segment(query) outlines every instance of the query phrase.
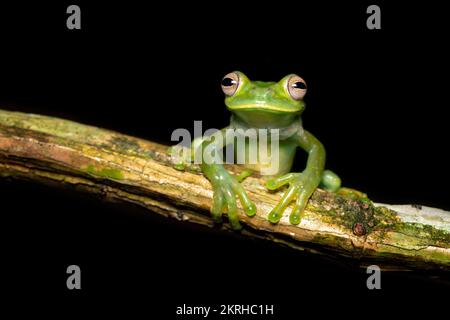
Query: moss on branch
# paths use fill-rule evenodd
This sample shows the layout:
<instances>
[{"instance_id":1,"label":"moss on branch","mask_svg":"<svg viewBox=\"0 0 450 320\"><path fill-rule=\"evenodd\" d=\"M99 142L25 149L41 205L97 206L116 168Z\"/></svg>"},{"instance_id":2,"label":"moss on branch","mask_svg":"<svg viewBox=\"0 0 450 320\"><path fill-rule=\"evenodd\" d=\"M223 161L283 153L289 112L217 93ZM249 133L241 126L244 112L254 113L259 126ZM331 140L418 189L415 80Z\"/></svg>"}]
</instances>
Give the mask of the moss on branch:
<instances>
[{"instance_id":1,"label":"moss on branch","mask_svg":"<svg viewBox=\"0 0 450 320\"><path fill-rule=\"evenodd\" d=\"M148 208L151 212L174 218L184 223L195 223L211 227L215 226L209 215L212 197L212 191L209 183L194 165L186 166L184 171L176 170L167 152L167 147L158 144L115 132L56 118L0 110L0 176L34 180L61 186L69 186L100 194L109 199L129 202ZM290 225L288 218L291 208L286 211L279 224L273 225L267 221L266 216L279 200L283 191L268 192L259 177L249 177L242 183L258 209L257 216L250 218L240 211L240 218L244 226L243 235L266 239L305 251L330 257L348 259L362 266L375 263L386 268L448 270L450 266L450 213L440 210L420 210L403 212L376 205L356 191L343 189L338 195L318 189L309 202L304 217L299 225ZM230 170L238 172L238 168L230 165ZM225 222L220 228L231 229Z\"/></svg>"}]
</instances>

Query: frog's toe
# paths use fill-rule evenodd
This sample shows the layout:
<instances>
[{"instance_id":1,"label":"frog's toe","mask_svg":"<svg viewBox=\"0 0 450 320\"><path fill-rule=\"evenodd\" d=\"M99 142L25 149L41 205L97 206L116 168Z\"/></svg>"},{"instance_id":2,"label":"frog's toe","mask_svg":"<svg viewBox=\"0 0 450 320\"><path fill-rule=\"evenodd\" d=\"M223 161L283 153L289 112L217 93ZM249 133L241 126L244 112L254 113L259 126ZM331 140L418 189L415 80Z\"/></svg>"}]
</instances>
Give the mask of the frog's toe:
<instances>
[{"instance_id":1,"label":"frog's toe","mask_svg":"<svg viewBox=\"0 0 450 320\"><path fill-rule=\"evenodd\" d=\"M213 201L213 205L211 209L211 213L212 217L215 222L220 223L222 220L222 214L225 203L223 194L220 189L215 189L214 192Z\"/></svg>"},{"instance_id":2,"label":"frog's toe","mask_svg":"<svg viewBox=\"0 0 450 320\"><path fill-rule=\"evenodd\" d=\"M268 216L268 220L272 223L278 223L280 220L285 210L293 199L295 198L298 193L298 188L296 185L292 185L292 187L291 185L286 193L285 193L280 201L275 207L269 214Z\"/></svg>"},{"instance_id":3,"label":"frog's toe","mask_svg":"<svg viewBox=\"0 0 450 320\"><path fill-rule=\"evenodd\" d=\"M237 209L236 198L234 192L230 189L227 188L223 190L224 197L227 206L228 218L231 225L234 230L239 230L242 228L239 222L238 214L237 213Z\"/></svg>"},{"instance_id":4,"label":"frog's toe","mask_svg":"<svg viewBox=\"0 0 450 320\"><path fill-rule=\"evenodd\" d=\"M281 210L277 209L274 208L269 214L268 217L268 219L270 222L275 224L279 222L282 216L283 212Z\"/></svg>"},{"instance_id":5,"label":"frog's toe","mask_svg":"<svg viewBox=\"0 0 450 320\"><path fill-rule=\"evenodd\" d=\"M254 204L250 199L244 189L240 184L236 184L234 187L234 191L238 196L242 205L243 209L247 216L251 216L250 217L255 215L257 210L255 205Z\"/></svg>"},{"instance_id":6,"label":"frog's toe","mask_svg":"<svg viewBox=\"0 0 450 320\"><path fill-rule=\"evenodd\" d=\"M248 177L249 177L254 173L250 170L243 170L242 172L237 175L236 174L236 179L239 183L243 181Z\"/></svg>"},{"instance_id":7,"label":"frog's toe","mask_svg":"<svg viewBox=\"0 0 450 320\"><path fill-rule=\"evenodd\" d=\"M244 207L244 211L247 215L247 216L251 217L255 215L257 211L256 205L252 203L248 204L250 205Z\"/></svg>"},{"instance_id":8,"label":"frog's toe","mask_svg":"<svg viewBox=\"0 0 450 320\"><path fill-rule=\"evenodd\" d=\"M301 221L303 210L304 209L300 206L295 206L290 215L289 218L290 223L294 225L298 225Z\"/></svg>"},{"instance_id":9,"label":"frog's toe","mask_svg":"<svg viewBox=\"0 0 450 320\"><path fill-rule=\"evenodd\" d=\"M269 179L265 184L266 188L270 190L274 190L278 189L283 186L290 183L296 179L300 174L301 173L289 173L273 179Z\"/></svg>"},{"instance_id":10,"label":"frog's toe","mask_svg":"<svg viewBox=\"0 0 450 320\"><path fill-rule=\"evenodd\" d=\"M233 216L229 216L229 221L232 228L234 230L238 231L242 229L242 227L240 223L238 218Z\"/></svg>"},{"instance_id":11,"label":"frog's toe","mask_svg":"<svg viewBox=\"0 0 450 320\"><path fill-rule=\"evenodd\" d=\"M291 224L296 225L298 225L301 221L301 219L303 215L304 210L308 201L308 197L307 196L304 192L300 192L300 193L297 198L296 203L290 215L289 219Z\"/></svg>"}]
</instances>

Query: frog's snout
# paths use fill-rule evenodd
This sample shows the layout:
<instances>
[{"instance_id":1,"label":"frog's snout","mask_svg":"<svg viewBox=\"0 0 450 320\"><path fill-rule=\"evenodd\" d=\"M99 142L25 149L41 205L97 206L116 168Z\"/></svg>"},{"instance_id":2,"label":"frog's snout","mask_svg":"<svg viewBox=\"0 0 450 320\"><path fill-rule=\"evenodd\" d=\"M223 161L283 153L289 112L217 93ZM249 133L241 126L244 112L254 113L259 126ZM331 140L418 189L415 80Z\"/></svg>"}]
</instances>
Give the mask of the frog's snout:
<instances>
[{"instance_id":1,"label":"frog's snout","mask_svg":"<svg viewBox=\"0 0 450 320\"><path fill-rule=\"evenodd\" d=\"M257 99L258 100L265 101L269 98L274 96L275 92L273 89L274 88L259 88L255 86L250 90L251 95Z\"/></svg>"}]
</instances>

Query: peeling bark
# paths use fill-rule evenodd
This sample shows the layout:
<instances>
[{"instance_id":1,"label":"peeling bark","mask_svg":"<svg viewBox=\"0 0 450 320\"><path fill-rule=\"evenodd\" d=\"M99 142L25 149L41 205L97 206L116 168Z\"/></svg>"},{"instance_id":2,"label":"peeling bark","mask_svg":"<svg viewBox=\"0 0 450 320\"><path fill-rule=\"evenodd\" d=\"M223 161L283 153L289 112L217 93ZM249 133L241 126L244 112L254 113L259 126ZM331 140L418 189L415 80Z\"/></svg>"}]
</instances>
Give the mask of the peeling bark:
<instances>
[{"instance_id":1,"label":"peeling bark","mask_svg":"<svg viewBox=\"0 0 450 320\"><path fill-rule=\"evenodd\" d=\"M152 212L184 222L194 223L217 228L208 214L212 199L212 191L209 183L201 174L198 167L191 165L181 171L175 169L165 146L115 132L56 118L0 110L0 176L40 181L58 186L68 186L98 194L108 199L129 202L145 207ZM350 190L343 189L338 195L318 189L310 200L300 225L290 225L288 218L291 208L287 209L279 224L273 225L267 221L266 216L279 200L283 192L267 192L260 177L248 177L242 184L258 208L257 215L251 218L247 217L240 208L240 219L244 226L243 235L265 239L297 249L354 263L361 266L376 264L386 269L405 270L433 270L450 271L450 213L439 209L378 205ZM230 171L239 172L239 167L230 166ZM220 228L231 229L226 221Z\"/></svg>"}]
</instances>

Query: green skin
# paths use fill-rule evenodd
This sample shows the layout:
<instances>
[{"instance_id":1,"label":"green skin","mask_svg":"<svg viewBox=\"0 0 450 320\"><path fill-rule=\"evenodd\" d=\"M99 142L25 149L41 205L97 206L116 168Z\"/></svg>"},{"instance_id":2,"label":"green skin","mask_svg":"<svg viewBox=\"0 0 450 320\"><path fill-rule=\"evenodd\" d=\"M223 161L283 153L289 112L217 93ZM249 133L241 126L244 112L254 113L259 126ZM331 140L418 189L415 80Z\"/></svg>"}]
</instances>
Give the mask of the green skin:
<instances>
[{"instance_id":1,"label":"green skin","mask_svg":"<svg viewBox=\"0 0 450 320\"><path fill-rule=\"evenodd\" d=\"M285 128L294 128L294 132L286 138L279 141L279 157L273 161L280 161L279 169L276 175L267 180L266 187L270 190L275 190L287 184L288 188L279 202L268 215L268 220L272 223L278 223L289 204L295 202L294 206L289 218L291 224L299 224L304 210L309 199L319 185L330 191L337 191L340 187L341 182L338 176L329 170L324 170L326 154L323 146L317 138L307 131L303 129L300 116L305 107L305 101L293 99L286 88L291 75L286 76L280 82L272 82L250 81L242 72L236 72L240 79L240 85L234 94L225 98L226 107L234 114L229 127L243 126L247 128L279 128L281 133ZM250 199L240 183L244 176L234 176L227 171L222 164L216 163L208 164L202 161L201 167L202 171L212 184L214 194L211 212L214 219L220 221L223 212L227 212L230 223L234 229L240 229L236 197L240 200L245 213L249 216L256 215L256 207ZM303 149L309 154L305 170L300 173L289 173L298 147ZM202 141L203 148L214 143L213 139ZM223 145L217 145L217 149L223 148ZM255 169L255 165L251 165L250 169Z\"/></svg>"}]
</instances>

